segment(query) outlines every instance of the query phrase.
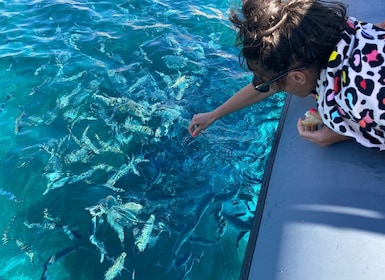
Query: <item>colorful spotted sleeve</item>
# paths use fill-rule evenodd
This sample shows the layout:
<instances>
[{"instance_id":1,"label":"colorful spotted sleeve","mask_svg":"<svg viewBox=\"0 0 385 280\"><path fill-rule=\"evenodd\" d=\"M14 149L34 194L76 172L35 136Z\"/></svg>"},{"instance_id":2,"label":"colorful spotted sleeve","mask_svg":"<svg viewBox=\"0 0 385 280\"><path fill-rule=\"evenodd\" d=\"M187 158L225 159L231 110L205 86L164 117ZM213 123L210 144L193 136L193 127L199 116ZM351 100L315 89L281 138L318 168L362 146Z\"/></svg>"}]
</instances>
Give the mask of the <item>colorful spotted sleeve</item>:
<instances>
[{"instance_id":1,"label":"colorful spotted sleeve","mask_svg":"<svg viewBox=\"0 0 385 280\"><path fill-rule=\"evenodd\" d=\"M360 22L353 18L348 18L350 28L344 32L343 38L336 46L329 58L327 68L322 70L318 81L316 90L318 95L317 106L325 125L337 133L351 137L364 146L378 148L385 151L385 65L384 61L385 55L385 31L369 23Z\"/></svg>"}]
</instances>

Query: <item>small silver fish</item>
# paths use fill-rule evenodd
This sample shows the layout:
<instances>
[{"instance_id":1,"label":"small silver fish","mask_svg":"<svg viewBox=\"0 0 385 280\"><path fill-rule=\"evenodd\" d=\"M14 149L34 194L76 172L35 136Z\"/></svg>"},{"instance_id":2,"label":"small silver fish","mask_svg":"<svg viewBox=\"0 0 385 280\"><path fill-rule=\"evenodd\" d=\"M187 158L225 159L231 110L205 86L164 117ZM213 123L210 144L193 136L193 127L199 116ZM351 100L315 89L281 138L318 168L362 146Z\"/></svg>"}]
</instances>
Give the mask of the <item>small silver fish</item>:
<instances>
[{"instance_id":1,"label":"small silver fish","mask_svg":"<svg viewBox=\"0 0 385 280\"><path fill-rule=\"evenodd\" d=\"M94 153L97 154L99 154L99 149L93 144L91 140L87 135L89 128L89 124L84 131L82 135L82 141L81 139L83 146L81 147L89 149Z\"/></svg>"},{"instance_id":2,"label":"small silver fish","mask_svg":"<svg viewBox=\"0 0 385 280\"><path fill-rule=\"evenodd\" d=\"M8 227L3 231L2 244L4 245L8 243L9 239L8 233L9 231L9 227Z\"/></svg>"},{"instance_id":3,"label":"small silver fish","mask_svg":"<svg viewBox=\"0 0 385 280\"><path fill-rule=\"evenodd\" d=\"M155 216L152 214L146 222L142 229L141 233L137 239L135 240L135 244L140 252L143 252L147 246L149 244L152 231L154 227Z\"/></svg>"},{"instance_id":4,"label":"small silver fish","mask_svg":"<svg viewBox=\"0 0 385 280\"><path fill-rule=\"evenodd\" d=\"M115 173L107 180L106 185L110 188L114 187L115 183L121 178L129 173L130 169L130 166L127 164L123 164L116 173Z\"/></svg>"},{"instance_id":5,"label":"small silver fish","mask_svg":"<svg viewBox=\"0 0 385 280\"><path fill-rule=\"evenodd\" d=\"M25 113L23 110L20 115L18 115L20 116L16 118L15 123L15 128L14 130L15 134L18 134L20 131L22 127L22 120L25 115Z\"/></svg>"},{"instance_id":6,"label":"small silver fish","mask_svg":"<svg viewBox=\"0 0 385 280\"><path fill-rule=\"evenodd\" d=\"M107 270L104 276L105 278L105 280L111 280L116 278L118 274L120 274L124 267L125 259L127 255L125 252L122 252L121 255L118 256L111 267Z\"/></svg>"},{"instance_id":7,"label":"small silver fish","mask_svg":"<svg viewBox=\"0 0 385 280\"><path fill-rule=\"evenodd\" d=\"M28 256L31 262L31 264L34 264L34 254L29 246L25 244L25 243L18 239L16 239L16 243L19 248Z\"/></svg>"}]
</instances>

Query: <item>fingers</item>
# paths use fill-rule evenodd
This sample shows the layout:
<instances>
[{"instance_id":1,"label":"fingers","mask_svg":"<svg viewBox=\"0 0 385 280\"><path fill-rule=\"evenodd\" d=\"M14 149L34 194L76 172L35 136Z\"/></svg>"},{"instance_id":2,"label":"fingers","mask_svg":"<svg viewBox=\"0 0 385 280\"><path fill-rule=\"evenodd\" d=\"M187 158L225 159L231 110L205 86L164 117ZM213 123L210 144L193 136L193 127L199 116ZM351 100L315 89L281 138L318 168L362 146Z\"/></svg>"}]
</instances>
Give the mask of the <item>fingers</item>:
<instances>
[{"instance_id":1,"label":"fingers","mask_svg":"<svg viewBox=\"0 0 385 280\"><path fill-rule=\"evenodd\" d=\"M192 137L196 137L199 133L200 129L199 131L199 126L195 124L192 124L192 122L189 126L188 130L190 134Z\"/></svg>"},{"instance_id":2,"label":"fingers","mask_svg":"<svg viewBox=\"0 0 385 280\"><path fill-rule=\"evenodd\" d=\"M300 135L301 136L308 139L311 138L313 138L313 133L318 130L318 126L317 125L313 126L306 126L302 125L302 120L303 119L299 118L297 124L297 129Z\"/></svg>"},{"instance_id":3,"label":"fingers","mask_svg":"<svg viewBox=\"0 0 385 280\"><path fill-rule=\"evenodd\" d=\"M380 28L385 29L385 21L384 21L380 23L375 23L374 25Z\"/></svg>"},{"instance_id":4,"label":"fingers","mask_svg":"<svg viewBox=\"0 0 385 280\"><path fill-rule=\"evenodd\" d=\"M196 137L201 131L202 130L201 126L197 120L196 121L197 115L194 115L193 118L190 123L188 129L189 132L192 137Z\"/></svg>"},{"instance_id":5,"label":"fingers","mask_svg":"<svg viewBox=\"0 0 385 280\"><path fill-rule=\"evenodd\" d=\"M316 139L319 132L320 131L315 131L313 127L313 131L309 130L307 127L303 126L301 122L302 120L300 117L297 123L297 128L300 136L305 139L312 142L317 143L318 143Z\"/></svg>"},{"instance_id":6,"label":"fingers","mask_svg":"<svg viewBox=\"0 0 385 280\"><path fill-rule=\"evenodd\" d=\"M302 124L302 120L300 117L297 122L297 129L300 135L300 136L304 136L303 135L305 131L305 129L303 125Z\"/></svg>"},{"instance_id":7,"label":"fingers","mask_svg":"<svg viewBox=\"0 0 385 280\"><path fill-rule=\"evenodd\" d=\"M191 133L192 137L196 137L200 132L199 126L198 125L194 125Z\"/></svg>"},{"instance_id":8,"label":"fingers","mask_svg":"<svg viewBox=\"0 0 385 280\"><path fill-rule=\"evenodd\" d=\"M195 131L197 126L195 126L197 125L193 123L193 120L192 120L189 125L188 130L190 134L191 135L195 137L195 136L193 135L197 133Z\"/></svg>"},{"instance_id":9,"label":"fingers","mask_svg":"<svg viewBox=\"0 0 385 280\"><path fill-rule=\"evenodd\" d=\"M301 123L301 119L299 119L297 123L297 128L300 136L305 139L312 142L322 146L326 146L334 142L330 142L326 134L327 133L329 129L328 129L324 126L322 126L319 130L317 126L315 127L304 127Z\"/></svg>"},{"instance_id":10,"label":"fingers","mask_svg":"<svg viewBox=\"0 0 385 280\"><path fill-rule=\"evenodd\" d=\"M203 113L195 114L192 119L189 125L188 129L191 136L195 137L199 134L201 133L215 121L215 114L212 113L214 112L206 112L208 113Z\"/></svg>"}]
</instances>

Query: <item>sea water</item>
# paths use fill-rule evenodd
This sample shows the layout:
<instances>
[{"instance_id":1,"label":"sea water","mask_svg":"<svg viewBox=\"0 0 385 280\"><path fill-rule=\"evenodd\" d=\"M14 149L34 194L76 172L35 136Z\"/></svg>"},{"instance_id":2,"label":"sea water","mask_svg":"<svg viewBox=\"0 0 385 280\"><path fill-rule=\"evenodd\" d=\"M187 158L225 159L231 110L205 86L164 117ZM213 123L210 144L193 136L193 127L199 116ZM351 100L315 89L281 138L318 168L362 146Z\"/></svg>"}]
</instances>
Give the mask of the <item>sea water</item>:
<instances>
[{"instance_id":1,"label":"sea water","mask_svg":"<svg viewBox=\"0 0 385 280\"><path fill-rule=\"evenodd\" d=\"M257 105L225 117L214 124L198 137L192 139L186 128L193 114L214 109L250 81L250 73L238 64L239 49L234 47L236 32L228 21L229 9L240 4L233 1L194 0L190 1L151 0L73 1L69 0L45 1L8 0L0 2L0 72L0 173L0 230L2 237L0 248L0 279L238 279L248 239L266 162L270 151L284 98L281 93Z\"/></svg>"}]
</instances>

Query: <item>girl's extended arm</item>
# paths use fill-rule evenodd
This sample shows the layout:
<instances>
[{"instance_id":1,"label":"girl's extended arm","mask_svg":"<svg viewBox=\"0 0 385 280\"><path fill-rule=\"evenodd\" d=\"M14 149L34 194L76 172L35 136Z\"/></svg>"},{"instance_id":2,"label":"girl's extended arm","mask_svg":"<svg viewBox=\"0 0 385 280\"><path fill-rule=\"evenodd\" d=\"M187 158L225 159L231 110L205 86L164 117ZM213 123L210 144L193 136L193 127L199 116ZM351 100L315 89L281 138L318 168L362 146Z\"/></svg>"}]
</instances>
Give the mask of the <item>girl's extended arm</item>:
<instances>
[{"instance_id":1,"label":"girl's extended arm","mask_svg":"<svg viewBox=\"0 0 385 280\"><path fill-rule=\"evenodd\" d=\"M194 137L212 124L216 120L226 115L256 103L262 100L275 93L276 92L272 90L266 93L257 91L253 88L252 84L249 84L243 88L230 98L224 103L213 111L205 113L201 113L194 115L189 125L188 129L190 133Z\"/></svg>"}]
</instances>

